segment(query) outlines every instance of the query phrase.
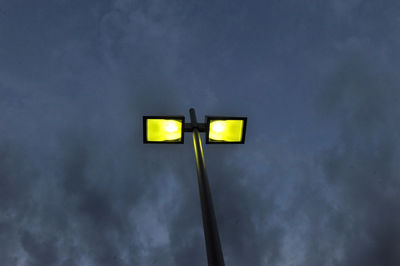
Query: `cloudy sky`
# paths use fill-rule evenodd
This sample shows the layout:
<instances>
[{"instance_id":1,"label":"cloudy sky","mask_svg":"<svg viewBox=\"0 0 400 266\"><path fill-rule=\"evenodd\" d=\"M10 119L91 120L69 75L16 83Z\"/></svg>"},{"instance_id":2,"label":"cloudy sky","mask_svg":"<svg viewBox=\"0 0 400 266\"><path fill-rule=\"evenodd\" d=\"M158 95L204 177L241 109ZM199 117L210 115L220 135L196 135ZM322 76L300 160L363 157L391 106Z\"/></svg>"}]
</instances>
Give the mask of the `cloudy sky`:
<instances>
[{"instance_id":1,"label":"cloudy sky","mask_svg":"<svg viewBox=\"0 0 400 266\"><path fill-rule=\"evenodd\" d=\"M207 265L192 139L188 133L184 145L142 145L142 115L188 115L189 107L195 107L200 121L207 115L248 116L248 127L245 145L206 145L204 150L226 266L343 266L400 266L400 149L399 137L400 101L400 1L332 0L280 0L254 1L224 0L97 0L0 0L0 265L167 266Z\"/></svg>"}]
</instances>

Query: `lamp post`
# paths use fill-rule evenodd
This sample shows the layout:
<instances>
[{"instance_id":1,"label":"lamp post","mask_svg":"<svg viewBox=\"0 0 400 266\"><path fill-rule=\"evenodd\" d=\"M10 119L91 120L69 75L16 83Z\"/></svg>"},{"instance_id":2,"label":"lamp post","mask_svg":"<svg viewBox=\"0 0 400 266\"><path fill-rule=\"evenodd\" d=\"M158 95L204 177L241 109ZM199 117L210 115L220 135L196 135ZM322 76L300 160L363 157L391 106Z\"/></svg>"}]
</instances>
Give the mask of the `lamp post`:
<instances>
[{"instance_id":1,"label":"lamp post","mask_svg":"<svg viewBox=\"0 0 400 266\"><path fill-rule=\"evenodd\" d=\"M206 123L198 123L196 117L195 110L191 107L190 112L191 123L184 123L184 117L180 116L143 116L143 135L144 143L184 143L184 132L192 132L197 170L198 182L202 213L203 226L206 245L207 257L209 266L225 266L218 230L206 169L202 145L201 143L200 132L206 132L206 144L239 143L244 143L247 117L220 117L206 116Z\"/></svg>"}]
</instances>

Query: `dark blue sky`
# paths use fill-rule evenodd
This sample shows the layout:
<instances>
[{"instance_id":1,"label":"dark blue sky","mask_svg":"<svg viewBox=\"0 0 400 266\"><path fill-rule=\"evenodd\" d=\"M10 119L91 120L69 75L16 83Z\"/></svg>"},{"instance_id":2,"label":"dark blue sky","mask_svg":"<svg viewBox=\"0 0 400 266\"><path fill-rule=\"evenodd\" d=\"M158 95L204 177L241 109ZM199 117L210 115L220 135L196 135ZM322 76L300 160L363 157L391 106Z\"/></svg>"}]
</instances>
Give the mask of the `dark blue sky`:
<instances>
[{"instance_id":1,"label":"dark blue sky","mask_svg":"<svg viewBox=\"0 0 400 266\"><path fill-rule=\"evenodd\" d=\"M161 265L207 265L191 135L185 136L185 145L142 145L142 115L188 115L189 107L195 107L200 121L207 115L248 116L246 145L209 145L204 148L226 266L267 265L353 266L400 265L400 216L399 119L400 81L397 73L400 66L400 2L355 0L207 1L118 0L100 1L56 0L52 1L0 0L0 260L2 265Z\"/></svg>"}]
</instances>

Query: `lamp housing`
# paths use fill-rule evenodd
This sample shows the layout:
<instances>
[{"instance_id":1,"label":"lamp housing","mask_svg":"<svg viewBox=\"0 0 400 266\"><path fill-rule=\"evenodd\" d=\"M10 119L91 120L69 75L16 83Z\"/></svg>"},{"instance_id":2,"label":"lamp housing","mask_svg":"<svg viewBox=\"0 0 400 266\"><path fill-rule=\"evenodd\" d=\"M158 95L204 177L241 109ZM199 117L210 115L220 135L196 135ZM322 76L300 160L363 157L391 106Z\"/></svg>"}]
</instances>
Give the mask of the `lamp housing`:
<instances>
[{"instance_id":1,"label":"lamp housing","mask_svg":"<svg viewBox=\"0 0 400 266\"><path fill-rule=\"evenodd\" d=\"M169 144L184 144L184 130L185 120L184 116L143 116L143 142L146 143Z\"/></svg>"},{"instance_id":2,"label":"lamp housing","mask_svg":"<svg viewBox=\"0 0 400 266\"><path fill-rule=\"evenodd\" d=\"M244 144L246 131L247 117L238 117L216 116L206 116L206 144Z\"/></svg>"}]
</instances>

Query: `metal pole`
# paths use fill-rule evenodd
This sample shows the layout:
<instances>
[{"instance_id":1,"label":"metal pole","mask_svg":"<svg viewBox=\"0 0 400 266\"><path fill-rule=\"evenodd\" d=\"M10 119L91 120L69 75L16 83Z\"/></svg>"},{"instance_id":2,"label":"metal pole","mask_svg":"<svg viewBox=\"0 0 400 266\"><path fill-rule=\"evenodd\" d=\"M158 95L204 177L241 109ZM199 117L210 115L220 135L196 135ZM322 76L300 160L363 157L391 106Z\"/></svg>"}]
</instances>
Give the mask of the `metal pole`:
<instances>
[{"instance_id":1,"label":"metal pole","mask_svg":"<svg viewBox=\"0 0 400 266\"><path fill-rule=\"evenodd\" d=\"M216 219L213 206L212 199L207 176L204 157L196 115L195 110L191 107L190 112L191 121L193 129L193 138L197 169L198 180L201 204L203 225L206 244L208 263L209 266L225 266L217 225Z\"/></svg>"}]
</instances>

